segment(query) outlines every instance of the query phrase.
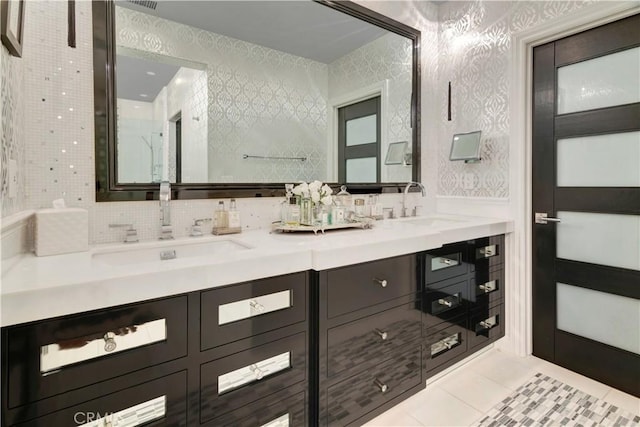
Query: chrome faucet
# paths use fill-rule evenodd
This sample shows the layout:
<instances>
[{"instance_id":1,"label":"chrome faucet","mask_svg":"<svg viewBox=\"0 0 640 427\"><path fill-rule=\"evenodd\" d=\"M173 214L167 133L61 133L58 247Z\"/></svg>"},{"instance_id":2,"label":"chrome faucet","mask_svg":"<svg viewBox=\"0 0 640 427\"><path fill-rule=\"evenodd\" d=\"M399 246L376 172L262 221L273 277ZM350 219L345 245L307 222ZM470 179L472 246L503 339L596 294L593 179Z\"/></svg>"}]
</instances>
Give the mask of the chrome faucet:
<instances>
[{"instance_id":1,"label":"chrome faucet","mask_svg":"<svg viewBox=\"0 0 640 427\"><path fill-rule=\"evenodd\" d=\"M407 214L406 201L406 197L410 187L415 184L416 185L420 188L422 193L422 197L426 197L426 190L424 186L424 185L419 182L414 182L410 181L405 187L403 194L402 205L402 211L401 213L402 217L406 217L410 215ZM415 215L415 209L414 211L414 217Z\"/></svg>"},{"instance_id":2,"label":"chrome faucet","mask_svg":"<svg viewBox=\"0 0 640 427\"><path fill-rule=\"evenodd\" d=\"M171 222L170 215L170 204L171 196L170 183L167 181L162 181L160 185L159 199L160 207L160 240L168 240L173 239Z\"/></svg>"}]
</instances>

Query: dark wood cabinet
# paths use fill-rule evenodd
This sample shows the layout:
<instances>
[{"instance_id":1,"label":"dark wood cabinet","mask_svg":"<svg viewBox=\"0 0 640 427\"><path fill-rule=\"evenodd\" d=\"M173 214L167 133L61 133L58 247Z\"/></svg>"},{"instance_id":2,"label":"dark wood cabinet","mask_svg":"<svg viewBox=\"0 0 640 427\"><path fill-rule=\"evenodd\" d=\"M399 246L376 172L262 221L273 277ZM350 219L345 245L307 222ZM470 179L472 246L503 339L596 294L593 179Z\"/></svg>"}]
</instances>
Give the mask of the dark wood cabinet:
<instances>
[{"instance_id":1,"label":"dark wood cabinet","mask_svg":"<svg viewBox=\"0 0 640 427\"><path fill-rule=\"evenodd\" d=\"M427 379L504 335L504 235L451 244L420 254L411 254L317 272L301 272L220 287L177 296L15 326L2 328L2 426L43 426L74 425L107 416L138 417L144 425L199 426L258 426L262 425L319 426L356 426L364 423L424 388Z\"/></svg>"},{"instance_id":2,"label":"dark wood cabinet","mask_svg":"<svg viewBox=\"0 0 640 427\"><path fill-rule=\"evenodd\" d=\"M316 414L319 426L333 426L360 425L423 388L422 351L421 293L419 288L417 256L412 254L403 256L354 265L316 273L314 286L318 329L316 346L318 350L318 356L314 381L317 385L312 403L312 412Z\"/></svg>"},{"instance_id":3,"label":"dark wood cabinet","mask_svg":"<svg viewBox=\"0 0 640 427\"><path fill-rule=\"evenodd\" d=\"M499 235L446 245L435 250L426 252L421 258L423 289L423 316L425 343L425 366L427 378L432 376L460 361L474 352L504 336L504 249L504 235Z\"/></svg>"},{"instance_id":4,"label":"dark wood cabinet","mask_svg":"<svg viewBox=\"0 0 640 427\"><path fill-rule=\"evenodd\" d=\"M309 322L308 271L216 288L157 300L9 327L2 329L2 426L56 426L81 424L73 419L77 412L98 419L97 413L111 415L122 410L127 417L141 417L140 425L176 426L213 425L251 425L258 420L264 420L263 424L285 417L294 425L307 425ZM166 412L146 421L139 413L151 413L161 407ZM276 396L286 400L286 404L280 403Z\"/></svg>"}]
</instances>

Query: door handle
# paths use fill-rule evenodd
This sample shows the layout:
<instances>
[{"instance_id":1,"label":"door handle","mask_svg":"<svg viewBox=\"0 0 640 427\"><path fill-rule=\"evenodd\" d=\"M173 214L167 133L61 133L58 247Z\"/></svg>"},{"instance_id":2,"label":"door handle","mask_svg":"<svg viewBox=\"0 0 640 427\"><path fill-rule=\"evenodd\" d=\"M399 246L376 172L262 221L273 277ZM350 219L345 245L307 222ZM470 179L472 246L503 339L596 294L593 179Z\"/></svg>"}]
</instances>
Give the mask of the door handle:
<instances>
[{"instance_id":1,"label":"door handle","mask_svg":"<svg viewBox=\"0 0 640 427\"><path fill-rule=\"evenodd\" d=\"M550 217L546 216L549 214L545 213L540 213L536 212L535 215L535 223L538 224L548 224L548 222L560 223L562 219L558 218Z\"/></svg>"}]
</instances>

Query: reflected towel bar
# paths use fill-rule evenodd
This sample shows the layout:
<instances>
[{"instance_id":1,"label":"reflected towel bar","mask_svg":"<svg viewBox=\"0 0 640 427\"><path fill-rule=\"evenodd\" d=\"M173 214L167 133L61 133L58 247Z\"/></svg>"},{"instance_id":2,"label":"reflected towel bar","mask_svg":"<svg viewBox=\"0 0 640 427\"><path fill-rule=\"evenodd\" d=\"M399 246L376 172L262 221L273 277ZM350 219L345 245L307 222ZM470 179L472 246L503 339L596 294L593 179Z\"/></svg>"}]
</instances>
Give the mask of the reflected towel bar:
<instances>
[{"instance_id":1,"label":"reflected towel bar","mask_svg":"<svg viewBox=\"0 0 640 427\"><path fill-rule=\"evenodd\" d=\"M243 159L253 158L260 159L267 159L288 160L295 160L306 161L308 157L288 157L268 156L258 156L243 154Z\"/></svg>"}]
</instances>

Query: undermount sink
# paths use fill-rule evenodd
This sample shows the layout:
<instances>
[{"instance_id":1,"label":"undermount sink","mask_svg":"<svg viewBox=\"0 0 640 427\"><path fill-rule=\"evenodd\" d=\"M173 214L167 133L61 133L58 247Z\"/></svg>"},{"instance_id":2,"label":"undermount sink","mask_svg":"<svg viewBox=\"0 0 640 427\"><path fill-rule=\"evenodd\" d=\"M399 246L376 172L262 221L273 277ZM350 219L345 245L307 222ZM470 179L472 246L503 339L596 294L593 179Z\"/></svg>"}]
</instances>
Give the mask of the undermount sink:
<instances>
[{"instance_id":1,"label":"undermount sink","mask_svg":"<svg viewBox=\"0 0 640 427\"><path fill-rule=\"evenodd\" d=\"M466 219L444 216L428 216L426 217L418 217L414 219L403 221L407 223L419 226L424 226L438 228L444 228L456 226L468 222Z\"/></svg>"},{"instance_id":2,"label":"undermount sink","mask_svg":"<svg viewBox=\"0 0 640 427\"><path fill-rule=\"evenodd\" d=\"M152 262L166 262L175 259L180 259L200 257L218 257L245 250L252 248L244 243L229 239L204 242L166 242L150 247L141 248L129 247L118 250L100 252L93 254L93 259L110 265L128 265Z\"/></svg>"}]
</instances>

